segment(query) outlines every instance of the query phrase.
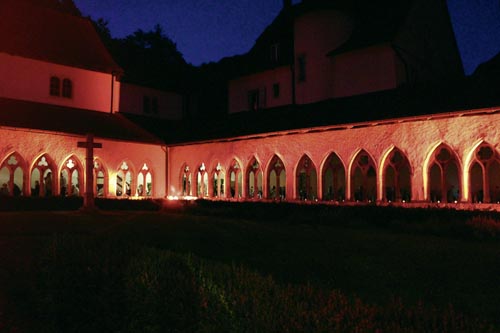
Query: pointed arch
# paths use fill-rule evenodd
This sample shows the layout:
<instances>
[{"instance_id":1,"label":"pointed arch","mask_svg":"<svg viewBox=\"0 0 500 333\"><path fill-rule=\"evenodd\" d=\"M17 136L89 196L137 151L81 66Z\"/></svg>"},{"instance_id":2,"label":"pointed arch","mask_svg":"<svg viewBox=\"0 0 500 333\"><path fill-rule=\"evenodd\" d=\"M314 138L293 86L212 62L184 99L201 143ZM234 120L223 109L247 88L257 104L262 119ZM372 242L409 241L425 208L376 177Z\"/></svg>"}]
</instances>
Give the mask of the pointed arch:
<instances>
[{"instance_id":1,"label":"pointed arch","mask_svg":"<svg viewBox=\"0 0 500 333\"><path fill-rule=\"evenodd\" d=\"M231 198L242 198L243 194L243 171L241 162L237 158L233 158L230 164L228 171L228 177L229 183L228 181L229 190L225 192L227 192Z\"/></svg>"},{"instance_id":2,"label":"pointed arch","mask_svg":"<svg viewBox=\"0 0 500 333\"><path fill-rule=\"evenodd\" d=\"M296 197L300 200L313 200L317 198L317 174L316 167L314 163L310 157L306 154L304 154L299 161L296 168Z\"/></svg>"},{"instance_id":3,"label":"pointed arch","mask_svg":"<svg viewBox=\"0 0 500 333\"><path fill-rule=\"evenodd\" d=\"M116 183L116 190L115 194L117 197L121 197L125 196L128 197L132 196L132 190L135 186L134 179L135 170L133 165L130 161L125 159L121 162L117 168Z\"/></svg>"},{"instance_id":4,"label":"pointed arch","mask_svg":"<svg viewBox=\"0 0 500 333\"><path fill-rule=\"evenodd\" d=\"M468 183L466 187L468 191L468 201L475 203L495 203L500 202L500 155L493 146L486 142L482 142L476 146L471 157L468 170L468 175L467 179Z\"/></svg>"},{"instance_id":5,"label":"pointed arch","mask_svg":"<svg viewBox=\"0 0 500 333\"><path fill-rule=\"evenodd\" d=\"M456 202L460 201L461 197L460 189L462 188L461 183L461 166L457 155L450 146L444 143L440 143L433 151L429 159L427 174L428 183L427 188L427 197L433 202Z\"/></svg>"},{"instance_id":6,"label":"pointed arch","mask_svg":"<svg viewBox=\"0 0 500 333\"><path fill-rule=\"evenodd\" d=\"M411 199L411 175L413 174L411 166L405 153L397 147L392 147L382 162L382 169L383 171L381 175L382 189L382 199L386 201L396 201L409 202Z\"/></svg>"},{"instance_id":7,"label":"pointed arch","mask_svg":"<svg viewBox=\"0 0 500 333\"><path fill-rule=\"evenodd\" d=\"M225 187L226 185L226 174L225 169L221 164L220 162L216 161L213 168L212 169L212 177L213 183L211 184L212 186L212 197L217 198L224 198L226 195Z\"/></svg>"},{"instance_id":8,"label":"pointed arch","mask_svg":"<svg viewBox=\"0 0 500 333\"><path fill-rule=\"evenodd\" d=\"M331 200L340 201L345 200L346 182L345 167L343 162L340 158L335 152L331 152L326 158L323 166L321 175L323 192L322 196L322 200Z\"/></svg>"},{"instance_id":9,"label":"pointed arch","mask_svg":"<svg viewBox=\"0 0 500 333\"><path fill-rule=\"evenodd\" d=\"M364 150L362 149L356 155L351 164L350 180L351 188L351 198L356 201L365 201L372 202L376 200L377 178L376 165L373 158Z\"/></svg>"},{"instance_id":10,"label":"pointed arch","mask_svg":"<svg viewBox=\"0 0 500 333\"><path fill-rule=\"evenodd\" d=\"M152 197L154 188L153 185L153 171L151 167L151 161L146 161L141 164L141 167L137 174L136 192L135 192L137 196L142 197Z\"/></svg>"},{"instance_id":11,"label":"pointed arch","mask_svg":"<svg viewBox=\"0 0 500 333\"><path fill-rule=\"evenodd\" d=\"M75 155L71 155L64 160L59 170L59 194L62 196L80 196L80 192L83 187L83 168L81 163Z\"/></svg>"},{"instance_id":12,"label":"pointed arch","mask_svg":"<svg viewBox=\"0 0 500 333\"><path fill-rule=\"evenodd\" d=\"M30 178L31 196L41 196L46 197L54 195L54 190L56 186L56 177L53 173L57 170L56 165L51 157L47 154L43 153L36 158L32 164L30 171Z\"/></svg>"},{"instance_id":13,"label":"pointed arch","mask_svg":"<svg viewBox=\"0 0 500 333\"><path fill-rule=\"evenodd\" d=\"M94 160L94 181L95 197L108 197L108 186L109 182L107 169L103 162L100 158L96 157Z\"/></svg>"},{"instance_id":14,"label":"pointed arch","mask_svg":"<svg viewBox=\"0 0 500 333\"><path fill-rule=\"evenodd\" d=\"M202 162L197 169L197 174L196 183L197 189L196 193L197 197L201 198L204 197L208 197L208 175L205 164L206 163Z\"/></svg>"},{"instance_id":15,"label":"pointed arch","mask_svg":"<svg viewBox=\"0 0 500 333\"><path fill-rule=\"evenodd\" d=\"M26 174L26 163L24 159L18 152L13 152L8 155L0 165L0 185L2 186L1 193L3 195L21 196L27 193L26 178L27 178Z\"/></svg>"},{"instance_id":16,"label":"pointed arch","mask_svg":"<svg viewBox=\"0 0 500 333\"><path fill-rule=\"evenodd\" d=\"M190 168L188 164L184 163L181 169L180 176L180 184L181 192L182 196L192 196L192 173Z\"/></svg>"},{"instance_id":17,"label":"pointed arch","mask_svg":"<svg viewBox=\"0 0 500 333\"><path fill-rule=\"evenodd\" d=\"M247 190L247 198L254 198L261 199L263 196L263 173L262 166L258 159L254 155L250 160L247 166L246 178Z\"/></svg>"},{"instance_id":18,"label":"pointed arch","mask_svg":"<svg viewBox=\"0 0 500 333\"><path fill-rule=\"evenodd\" d=\"M268 190L267 197L271 199L285 199L286 195L286 170L283 162L281 158L276 154L271 158L268 166L267 173L267 186Z\"/></svg>"}]
</instances>

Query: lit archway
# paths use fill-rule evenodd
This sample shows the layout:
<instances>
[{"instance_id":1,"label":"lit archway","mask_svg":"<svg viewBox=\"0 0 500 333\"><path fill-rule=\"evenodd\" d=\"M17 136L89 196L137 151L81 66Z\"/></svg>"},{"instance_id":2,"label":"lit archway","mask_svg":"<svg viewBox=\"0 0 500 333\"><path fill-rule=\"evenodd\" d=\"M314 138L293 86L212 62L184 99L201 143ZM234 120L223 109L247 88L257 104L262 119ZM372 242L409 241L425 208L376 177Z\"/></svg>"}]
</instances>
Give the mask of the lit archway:
<instances>
[{"instance_id":1,"label":"lit archway","mask_svg":"<svg viewBox=\"0 0 500 333\"><path fill-rule=\"evenodd\" d=\"M17 153L12 153L6 158L0 166L0 178L1 194L4 195L20 196L26 193L25 184L25 175L26 165L24 159Z\"/></svg>"},{"instance_id":2,"label":"lit archway","mask_svg":"<svg viewBox=\"0 0 500 333\"><path fill-rule=\"evenodd\" d=\"M328 157L324 165L323 170L322 176L323 192L322 200L332 200L341 201L345 199L345 169L343 164L339 157L335 153L331 153Z\"/></svg>"},{"instance_id":3,"label":"lit archway","mask_svg":"<svg viewBox=\"0 0 500 333\"><path fill-rule=\"evenodd\" d=\"M472 202L478 203L485 202L500 203L500 155L491 146L486 143L484 143L476 148L469 171L469 197Z\"/></svg>"},{"instance_id":4,"label":"lit archway","mask_svg":"<svg viewBox=\"0 0 500 333\"><path fill-rule=\"evenodd\" d=\"M268 180L268 198L273 199L285 199L286 195L286 172L284 164L280 158L276 155L274 155L269 165L267 178Z\"/></svg>"},{"instance_id":5,"label":"lit archway","mask_svg":"<svg viewBox=\"0 0 500 333\"><path fill-rule=\"evenodd\" d=\"M247 168L247 198L256 198L260 199L263 195L263 174L261 166L257 159L254 156L250 161Z\"/></svg>"},{"instance_id":6,"label":"lit archway","mask_svg":"<svg viewBox=\"0 0 500 333\"><path fill-rule=\"evenodd\" d=\"M376 186L377 182L376 177L376 169L374 161L366 151L361 150L357 155L352 164L351 175L351 198L357 201L365 201L372 202L376 200Z\"/></svg>"},{"instance_id":7,"label":"lit archway","mask_svg":"<svg viewBox=\"0 0 500 333\"><path fill-rule=\"evenodd\" d=\"M313 200L317 198L317 175L316 168L313 162L307 155L303 155L298 164L296 174L296 180L297 178L296 187L296 197L300 200Z\"/></svg>"},{"instance_id":8,"label":"lit archway","mask_svg":"<svg viewBox=\"0 0 500 333\"><path fill-rule=\"evenodd\" d=\"M138 173L137 180L137 182L136 195L140 197L151 197L153 194L153 179L152 172L148 164L147 163L143 163L143 165Z\"/></svg>"},{"instance_id":9,"label":"lit archway","mask_svg":"<svg viewBox=\"0 0 500 333\"><path fill-rule=\"evenodd\" d=\"M239 162L235 159L233 159L230 165L230 167L228 171L229 177L229 194L231 198L241 198L242 196L243 184L242 185L243 180L241 167Z\"/></svg>"},{"instance_id":10,"label":"lit archway","mask_svg":"<svg viewBox=\"0 0 500 333\"><path fill-rule=\"evenodd\" d=\"M213 192L212 196L216 198L224 198L225 196L225 173L223 168L220 163L217 163L213 171Z\"/></svg>"},{"instance_id":11,"label":"lit archway","mask_svg":"<svg viewBox=\"0 0 500 333\"><path fill-rule=\"evenodd\" d=\"M37 196L48 197L53 195L55 187L56 181L55 177L53 173L55 169L56 171L55 165L51 158L48 155L44 154L35 160L30 173L31 196Z\"/></svg>"},{"instance_id":12,"label":"lit archway","mask_svg":"<svg viewBox=\"0 0 500 333\"><path fill-rule=\"evenodd\" d=\"M116 196L119 197L125 196L129 197L132 195L133 181L133 172L132 167L129 162L123 161L120 165L116 178Z\"/></svg>"},{"instance_id":13,"label":"lit archway","mask_svg":"<svg viewBox=\"0 0 500 333\"><path fill-rule=\"evenodd\" d=\"M192 186L191 188L192 180L192 174L190 170L190 167L186 164L185 164L181 172L181 182L182 196L192 196Z\"/></svg>"},{"instance_id":14,"label":"lit archway","mask_svg":"<svg viewBox=\"0 0 500 333\"><path fill-rule=\"evenodd\" d=\"M94 182L95 196L100 197L105 197L107 196L107 192L108 190L106 184L108 184L108 175L105 167L103 163L100 159L96 158L94 160Z\"/></svg>"},{"instance_id":15,"label":"lit archway","mask_svg":"<svg viewBox=\"0 0 500 333\"><path fill-rule=\"evenodd\" d=\"M83 187L83 170L82 166L80 162L75 156L71 156L65 160L61 167L59 182L60 187L59 192L61 196L80 196L80 192Z\"/></svg>"},{"instance_id":16,"label":"lit archway","mask_svg":"<svg viewBox=\"0 0 500 333\"><path fill-rule=\"evenodd\" d=\"M437 147L430 159L429 176L428 178L429 182L429 197L432 202L457 202L461 199L460 189L461 187L460 178L461 180L458 159L453 151L447 146L443 144Z\"/></svg>"},{"instance_id":17,"label":"lit archway","mask_svg":"<svg viewBox=\"0 0 500 333\"><path fill-rule=\"evenodd\" d=\"M383 187L384 190L383 195L384 200L389 201L398 201L409 202L411 199L411 166L405 154L395 147L390 153L385 162L384 170Z\"/></svg>"},{"instance_id":18,"label":"lit archway","mask_svg":"<svg viewBox=\"0 0 500 333\"><path fill-rule=\"evenodd\" d=\"M204 163L202 163L198 169L197 176L197 197L208 197L208 176L206 168Z\"/></svg>"}]
</instances>

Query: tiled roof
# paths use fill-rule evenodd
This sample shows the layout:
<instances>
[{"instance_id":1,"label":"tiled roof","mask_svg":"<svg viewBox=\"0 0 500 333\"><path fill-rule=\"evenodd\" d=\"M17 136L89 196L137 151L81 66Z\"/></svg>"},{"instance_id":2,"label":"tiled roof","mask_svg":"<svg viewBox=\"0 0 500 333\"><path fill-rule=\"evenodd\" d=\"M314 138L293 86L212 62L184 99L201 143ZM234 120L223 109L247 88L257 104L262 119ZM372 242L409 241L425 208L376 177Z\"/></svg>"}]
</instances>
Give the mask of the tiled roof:
<instances>
[{"instance_id":1,"label":"tiled roof","mask_svg":"<svg viewBox=\"0 0 500 333\"><path fill-rule=\"evenodd\" d=\"M27 129L81 135L92 133L97 137L113 139L126 141L156 144L162 144L161 140L130 121L121 115L52 105L10 99L0 98L0 127L11 127Z\"/></svg>"},{"instance_id":2,"label":"tiled roof","mask_svg":"<svg viewBox=\"0 0 500 333\"><path fill-rule=\"evenodd\" d=\"M108 73L115 72L122 72L121 68L116 64L102 42L89 19L84 18L41 6L34 5L22 0L0 0L0 52L48 62Z\"/></svg>"}]
</instances>

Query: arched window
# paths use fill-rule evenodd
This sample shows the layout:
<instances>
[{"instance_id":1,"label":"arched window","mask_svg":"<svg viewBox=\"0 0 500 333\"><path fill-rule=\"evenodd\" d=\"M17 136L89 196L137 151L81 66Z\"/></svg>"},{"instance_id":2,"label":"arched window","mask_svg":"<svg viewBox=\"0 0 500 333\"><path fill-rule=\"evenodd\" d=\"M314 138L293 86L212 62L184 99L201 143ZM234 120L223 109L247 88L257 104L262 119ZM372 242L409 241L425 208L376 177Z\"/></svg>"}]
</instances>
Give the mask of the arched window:
<instances>
[{"instance_id":1,"label":"arched window","mask_svg":"<svg viewBox=\"0 0 500 333\"><path fill-rule=\"evenodd\" d=\"M372 202L376 200L376 172L375 163L365 150L359 152L352 165L351 176L351 197L356 201L365 201Z\"/></svg>"},{"instance_id":2,"label":"arched window","mask_svg":"<svg viewBox=\"0 0 500 333\"><path fill-rule=\"evenodd\" d=\"M153 188L152 177L151 171L146 163L144 163L143 166L138 174L137 187L137 196L142 196L151 197Z\"/></svg>"},{"instance_id":3,"label":"arched window","mask_svg":"<svg viewBox=\"0 0 500 333\"><path fill-rule=\"evenodd\" d=\"M250 162L247 168L247 198L256 198L261 199L263 195L263 173L261 169L261 165L254 156L250 161Z\"/></svg>"},{"instance_id":4,"label":"arched window","mask_svg":"<svg viewBox=\"0 0 500 333\"><path fill-rule=\"evenodd\" d=\"M54 165L50 158L46 155L43 155L37 159L32 168L31 173L31 196L44 196L46 197L54 195L53 189L55 188L55 178L53 173Z\"/></svg>"},{"instance_id":5,"label":"arched window","mask_svg":"<svg viewBox=\"0 0 500 333\"><path fill-rule=\"evenodd\" d=\"M383 184L384 188L383 196L386 201L398 201L409 202L411 199L411 171L409 162L407 158L399 149L395 148L389 155L385 163Z\"/></svg>"},{"instance_id":6,"label":"arched window","mask_svg":"<svg viewBox=\"0 0 500 333\"><path fill-rule=\"evenodd\" d=\"M23 195L25 191L24 186L24 178L25 170L24 172L25 165L24 161L20 155L16 153L12 153L2 164L0 167L0 195L6 195L19 196Z\"/></svg>"},{"instance_id":7,"label":"arched window","mask_svg":"<svg viewBox=\"0 0 500 333\"><path fill-rule=\"evenodd\" d=\"M317 198L317 174L316 169L314 164L308 156L304 155L299 162L296 173L297 180L296 197L302 200L313 200Z\"/></svg>"},{"instance_id":8,"label":"arched window","mask_svg":"<svg viewBox=\"0 0 500 333\"><path fill-rule=\"evenodd\" d=\"M219 162L217 164L213 172L213 197L225 197L225 174L223 169Z\"/></svg>"},{"instance_id":9,"label":"arched window","mask_svg":"<svg viewBox=\"0 0 500 333\"><path fill-rule=\"evenodd\" d=\"M76 157L69 157L63 164L61 169L60 180L60 196L80 196L83 188L83 169L80 163Z\"/></svg>"},{"instance_id":10,"label":"arched window","mask_svg":"<svg viewBox=\"0 0 500 333\"><path fill-rule=\"evenodd\" d=\"M183 196L192 196L191 183L192 185L192 176L190 171L190 167L186 164L183 168L182 173L182 181L181 185L182 193Z\"/></svg>"},{"instance_id":11,"label":"arched window","mask_svg":"<svg viewBox=\"0 0 500 333\"><path fill-rule=\"evenodd\" d=\"M50 79L50 89L49 91L51 96L60 96L61 94L61 85L59 77L53 76Z\"/></svg>"},{"instance_id":12,"label":"arched window","mask_svg":"<svg viewBox=\"0 0 500 333\"><path fill-rule=\"evenodd\" d=\"M476 148L469 172L470 178L470 200L473 202L483 202L500 203L500 155L492 147L485 143Z\"/></svg>"},{"instance_id":13,"label":"arched window","mask_svg":"<svg viewBox=\"0 0 500 333\"><path fill-rule=\"evenodd\" d=\"M331 153L328 157L325 163L323 170L323 200L330 200L341 201L345 199L345 169L343 164L339 157L335 153Z\"/></svg>"},{"instance_id":14,"label":"arched window","mask_svg":"<svg viewBox=\"0 0 500 333\"><path fill-rule=\"evenodd\" d=\"M269 166L268 173L268 198L273 199L284 199L286 196L286 171L283 163L280 158L276 155L274 155Z\"/></svg>"},{"instance_id":15,"label":"arched window","mask_svg":"<svg viewBox=\"0 0 500 333\"><path fill-rule=\"evenodd\" d=\"M107 194L107 173L105 168L103 164L98 158L94 159L94 180L95 196L100 197L105 197Z\"/></svg>"},{"instance_id":16,"label":"arched window","mask_svg":"<svg viewBox=\"0 0 500 333\"><path fill-rule=\"evenodd\" d=\"M242 196L242 174L240 165L236 159L233 159L230 166L228 173L229 173L229 193L231 198L236 198L234 197L241 198Z\"/></svg>"},{"instance_id":17,"label":"arched window","mask_svg":"<svg viewBox=\"0 0 500 333\"><path fill-rule=\"evenodd\" d=\"M68 98L72 98L73 94L72 95L73 88L72 81L69 79L65 78L64 80L63 78L62 93L62 97Z\"/></svg>"},{"instance_id":18,"label":"arched window","mask_svg":"<svg viewBox=\"0 0 500 333\"><path fill-rule=\"evenodd\" d=\"M121 196L132 196L132 179L133 175L127 162L125 160L120 166L119 170L116 177L116 196L120 197Z\"/></svg>"},{"instance_id":19,"label":"arched window","mask_svg":"<svg viewBox=\"0 0 500 333\"><path fill-rule=\"evenodd\" d=\"M208 197L208 176L205 165L203 162L198 169L197 176L197 196L200 197Z\"/></svg>"},{"instance_id":20,"label":"arched window","mask_svg":"<svg viewBox=\"0 0 500 333\"><path fill-rule=\"evenodd\" d=\"M429 171L429 197L432 202L458 202L461 196L460 191L461 184L460 182L458 160L453 152L447 147L441 144L435 151L431 159Z\"/></svg>"}]
</instances>

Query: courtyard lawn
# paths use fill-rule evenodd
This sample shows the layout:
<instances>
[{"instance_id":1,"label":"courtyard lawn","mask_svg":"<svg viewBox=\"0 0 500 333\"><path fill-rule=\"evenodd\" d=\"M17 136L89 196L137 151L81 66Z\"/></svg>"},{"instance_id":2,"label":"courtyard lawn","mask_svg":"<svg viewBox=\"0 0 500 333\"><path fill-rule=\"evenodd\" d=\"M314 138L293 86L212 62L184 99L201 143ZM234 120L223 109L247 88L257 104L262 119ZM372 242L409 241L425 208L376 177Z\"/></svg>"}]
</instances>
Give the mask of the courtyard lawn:
<instances>
[{"instance_id":1,"label":"courtyard lawn","mask_svg":"<svg viewBox=\"0 0 500 333\"><path fill-rule=\"evenodd\" d=\"M425 227L429 221L413 222L411 228L406 227L404 215L397 218L403 226L372 224L370 214L357 216L353 222L328 219L332 216L346 217L338 213L326 216L319 224L297 214L292 223L286 214L281 218L270 210L269 218L256 217L247 209L263 209L258 205L245 207L244 218L239 218L237 209L225 214L217 209L215 213L193 207L177 207L157 212L148 211L46 212L0 212L0 281L3 287L0 293L0 305L10 309L0 309L4 316L12 315L15 322L27 315L33 316L33 302L22 302L34 298L30 293L37 288L38 268L54 239L62 235L90 241L99 240L109 243L129 244L132 249L124 252L124 258L137 250L148 248L180 254L190 254L214 265L241 266L264 277L269 275L280 285L310 286L319 290L339 290L350 298L357 297L366 304L384 306L399 299L407 307L435 307L440 310L453 306L454 310L474 319L485 320L499 327L500 291L500 242L496 239L479 239L458 233L436 232ZM447 225L454 221L437 221L433 217L433 223ZM456 218L461 213L451 212L448 218Z\"/></svg>"}]
</instances>

